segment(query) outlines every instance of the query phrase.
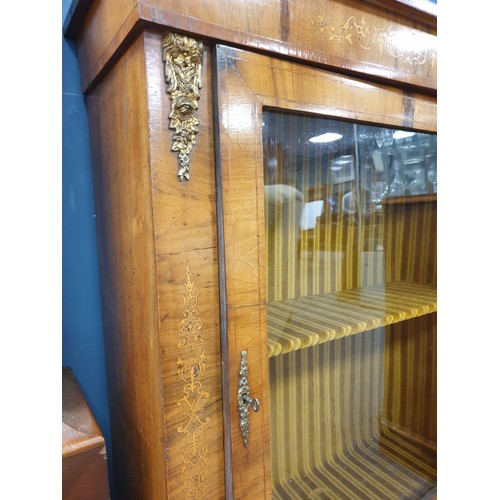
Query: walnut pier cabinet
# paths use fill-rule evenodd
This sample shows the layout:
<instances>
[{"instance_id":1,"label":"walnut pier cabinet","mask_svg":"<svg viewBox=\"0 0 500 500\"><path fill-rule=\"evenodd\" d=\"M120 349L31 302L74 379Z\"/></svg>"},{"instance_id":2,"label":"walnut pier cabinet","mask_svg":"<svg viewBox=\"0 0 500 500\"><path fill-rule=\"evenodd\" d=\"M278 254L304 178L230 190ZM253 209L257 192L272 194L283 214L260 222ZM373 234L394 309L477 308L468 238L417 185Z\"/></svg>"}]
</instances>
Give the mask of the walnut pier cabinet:
<instances>
[{"instance_id":1,"label":"walnut pier cabinet","mask_svg":"<svg viewBox=\"0 0 500 500\"><path fill-rule=\"evenodd\" d=\"M66 36L76 41L90 122L110 405L116 498L138 500L198 498L369 499L430 498L436 497L436 211L437 207L436 138L436 5L430 1L259 0L175 0L75 0L65 25Z\"/></svg>"}]
</instances>

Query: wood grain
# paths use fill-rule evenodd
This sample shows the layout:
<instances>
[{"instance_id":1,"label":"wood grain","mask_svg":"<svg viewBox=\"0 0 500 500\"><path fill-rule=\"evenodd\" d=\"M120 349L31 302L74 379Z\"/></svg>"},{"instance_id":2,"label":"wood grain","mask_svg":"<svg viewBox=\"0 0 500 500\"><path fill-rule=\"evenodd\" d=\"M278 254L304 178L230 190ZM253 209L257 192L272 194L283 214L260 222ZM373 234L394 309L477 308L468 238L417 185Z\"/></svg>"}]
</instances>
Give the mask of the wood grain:
<instances>
[{"instance_id":1,"label":"wood grain","mask_svg":"<svg viewBox=\"0 0 500 500\"><path fill-rule=\"evenodd\" d=\"M266 309L266 250L262 243L266 241L263 166L262 110L267 107L290 111L357 120L397 127L414 127L420 130L436 131L436 99L411 94L287 62L219 45L217 52L217 95L220 131L220 151L218 160L221 169L224 218L224 233L230 373L236 373L240 350L247 347L250 370L250 388L254 397L268 400L266 361L258 355L266 356L262 346L267 340L267 326L263 319ZM234 490L236 498L246 498L252 489L248 474L260 484L265 483L264 494L269 498L267 455L269 451L261 446L268 440L266 405L262 405L261 416L252 419L252 435L248 451L242 448L235 407L236 382L230 380ZM273 442L273 473L282 457L292 461L307 461L305 450L295 439L321 439L316 435L306 435L304 429L285 433L289 442L283 447ZM347 407L342 429L348 449L341 451L341 442L335 445L340 454L349 453L349 446L368 438L369 433L350 435L350 427L346 422L351 418ZM273 425L286 425L291 412L280 413L273 399ZM425 311L435 310L435 288L429 285L429 302L421 305ZM339 282L342 291L357 286L357 278L347 270L347 283ZM298 370L288 396L307 383ZM282 475L289 480L293 469L299 474L305 469L297 464ZM324 418L320 410L311 412L310 418ZM294 353L274 358L278 364ZM381 368L383 361L378 355L375 365ZM432 488L432 481L423 483L422 488ZM304 410L296 422L305 421ZM416 226L412 224L410 234L414 235ZM383 238L385 233L382 226L379 236ZM312 491L305 489L302 494L310 495ZM371 323L372 330L381 324ZM288 403L296 408L292 398ZM362 489L365 495L372 489ZM353 258L352 268L358 267ZM367 461L379 459L364 457ZM290 490L281 496L291 495ZM374 485L376 495L381 495ZM329 464L336 463L333 457Z\"/></svg>"},{"instance_id":2,"label":"wood grain","mask_svg":"<svg viewBox=\"0 0 500 500\"><path fill-rule=\"evenodd\" d=\"M229 81L234 75L224 71L225 58L217 52L217 94L219 125L231 134L222 132L219 137L218 167L221 171L221 196L224 215L223 225L226 279L226 308L228 349L229 397L228 405L231 415L232 471L234 486L234 498L270 498L271 488L269 457L269 415L265 326L265 282L258 278L264 276L264 242L258 236L263 234L263 190L262 151L249 139L261 122L261 113L255 110L253 93L245 84L230 88L237 91L237 101L228 101L226 92L235 80ZM250 445L245 449L240 431L237 399L240 356L243 349L248 351L249 385L252 396L261 400L261 411L250 415ZM242 161L232 164L235 146Z\"/></svg>"},{"instance_id":3,"label":"wood grain","mask_svg":"<svg viewBox=\"0 0 500 500\"><path fill-rule=\"evenodd\" d=\"M134 0L121 0L117 2L112 0L93 1L82 21L81 36L77 44L82 86L83 91L90 91L90 82L94 80L96 76L100 78L104 77L103 68L110 68L120 54L117 49L132 31L137 19L137 12Z\"/></svg>"},{"instance_id":4,"label":"wood grain","mask_svg":"<svg viewBox=\"0 0 500 500\"><path fill-rule=\"evenodd\" d=\"M77 500L85 498L92 498L96 500L109 500L108 472L108 465L106 453L106 444L96 421L80 389L71 369L67 367L62 369L62 500Z\"/></svg>"},{"instance_id":5,"label":"wood grain","mask_svg":"<svg viewBox=\"0 0 500 500\"><path fill-rule=\"evenodd\" d=\"M199 111L202 124L192 156L192 179L188 184L177 181L176 154L171 152L171 132L168 127L170 102L165 86L160 33L144 33L126 52L89 98L90 119L94 154L96 197L106 329L107 358L109 371L115 475L118 498L144 498L159 499L189 496L194 480L216 499L224 495L224 476L217 256L215 217L215 181L214 177L210 53L206 50L202 94ZM192 392L187 397L189 373L182 370L181 362L190 363L195 355L191 347L187 358L179 347L182 342L182 324L187 315L200 323L202 344L196 354L204 376L198 380L202 397L195 412L190 409ZM199 450L207 466L194 471L188 442L190 435L182 431L191 420L204 423Z\"/></svg>"},{"instance_id":6,"label":"wood grain","mask_svg":"<svg viewBox=\"0 0 500 500\"><path fill-rule=\"evenodd\" d=\"M212 95L211 53L207 47L203 53L202 85L197 114L201 123L191 155L190 181L180 183L177 177L177 153L171 151L173 131L169 129L170 98L166 91L162 58L162 32L146 32L145 39L147 78L147 94L149 106L149 147L152 187L152 209L154 224L157 287L159 299L158 307L160 354L163 394L163 423L168 456L168 498L187 498L191 489L191 477L200 480L199 472L205 472L199 485L203 488L192 492L212 498L224 498L224 466L219 309L217 241ZM191 413L186 402L181 402L186 390L186 383L179 375L179 360L197 359L202 352L204 357L205 369L199 380L201 390L209 395L200 402L199 412ZM186 316L186 267L188 263L193 285L193 296L197 296L197 310L192 320L199 320L202 342L199 347L187 350L179 348L179 326ZM205 446L207 463L199 470L182 458L189 453L189 434L179 432L193 415L208 424L201 429L200 446Z\"/></svg>"},{"instance_id":7,"label":"wood grain","mask_svg":"<svg viewBox=\"0 0 500 500\"><path fill-rule=\"evenodd\" d=\"M427 489L436 474L431 460L410 443L405 465L415 459L416 466L393 482L385 476L383 487L371 476L363 484L347 478L346 467L358 474L374 462L373 475L383 476L385 460L408 437L401 429L429 444L435 442L434 407L426 421L415 421L404 407L411 405L418 414L435 396L435 359L428 355L421 370L422 354L435 341L433 315L426 314L425 340L417 338L421 323L411 318L393 335L385 356L381 347L385 333L379 328L387 318L370 323L372 338L359 331L360 335L274 358L268 361L267 300L287 300L289 291L336 293L361 286L360 262L357 251L363 245L349 221L327 235L347 248L348 270L329 282L318 258L313 259L314 272L299 269L306 280L275 267L272 288L266 285L266 244L262 131L263 109L270 108L435 132L437 71L435 18L429 13L395 6L401 0L317 0L312 3L289 0L242 1L106 0L92 2L79 29L69 21L71 35L77 38L83 89L88 93L109 384L117 498L263 498L319 495L320 489L310 487L325 470L317 471L311 464L328 464L330 492L390 498L391 488L408 494L407 482ZM167 28L205 40L202 95L199 104L200 129L191 157L191 181L177 182L177 155L171 152L170 101L165 89L160 40ZM383 273L378 272L369 279L406 280L436 288L435 202L421 199L421 203L385 205L383 226L363 225L364 236L382 238L387 248ZM250 446L243 447L236 401L240 352L248 350L250 390L261 402L261 411L250 415ZM289 412L300 399L319 406L326 416L320 423L321 412L272 413L269 409L283 407L283 383L287 383ZM345 458L375 437L384 453L361 454L357 465ZM302 249L318 252L322 235L314 233L311 241L301 241ZM384 380L406 361L409 365L404 377L385 384ZM323 378L296 375L295 362L310 371L324 370ZM289 374L271 390L269 383L269 369ZM329 358L346 366L342 375L318 360ZM215 168L220 176L219 224L217 228ZM271 438L287 460L271 458ZM415 467L425 471L423 484L413 477ZM324 397L332 387L336 391L328 409ZM220 46L212 53L210 44L229 43L233 48ZM384 425L373 420L383 408ZM298 479L305 470L312 483ZM223 392L227 418L223 430ZM307 432L325 427L325 435ZM418 235L424 235L428 245L419 244ZM365 358L370 370L360 371ZM266 55L235 49L240 46ZM349 400L352 389L360 399ZM332 480L340 474L347 482ZM275 481L271 482L271 459Z\"/></svg>"},{"instance_id":8,"label":"wood grain","mask_svg":"<svg viewBox=\"0 0 500 500\"><path fill-rule=\"evenodd\" d=\"M162 391L159 349L157 296L150 174L149 169L148 122L144 41L141 36L120 59L88 101L92 147L101 281L113 448L113 461L116 472L115 488L118 498L164 498L166 493L162 415Z\"/></svg>"},{"instance_id":9,"label":"wood grain","mask_svg":"<svg viewBox=\"0 0 500 500\"><path fill-rule=\"evenodd\" d=\"M436 23L434 18L406 5L394 6L394 2L370 2L338 0L333 3L329 0L318 0L313 3L306 3L295 0L268 0L256 2L237 1L229 3L222 1L208 3L202 0L183 2L172 0L152 0L135 2L132 12L130 0L95 2L87 13L84 27L81 31L79 44L82 61L82 83L84 89L88 89L113 55L115 50L139 22L150 25L198 35L216 42L225 42L349 72L356 73L435 91L437 76L436 49ZM411 38L411 48L407 43Z\"/></svg>"}]
</instances>

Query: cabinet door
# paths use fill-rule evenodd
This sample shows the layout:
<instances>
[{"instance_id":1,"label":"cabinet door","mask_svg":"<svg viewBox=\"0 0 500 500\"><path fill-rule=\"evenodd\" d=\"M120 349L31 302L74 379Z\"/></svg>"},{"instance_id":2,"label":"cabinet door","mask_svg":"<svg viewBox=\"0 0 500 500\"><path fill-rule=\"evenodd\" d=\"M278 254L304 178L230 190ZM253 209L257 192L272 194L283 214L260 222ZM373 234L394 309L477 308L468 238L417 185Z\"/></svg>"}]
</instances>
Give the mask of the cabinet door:
<instances>
[{"instance_id":1,"label":"cabinet door","mask_svg":"<svg viewBox=\"0 0 500 500\"><path fill-rule=\"evenodd\" d=\"M436 467L436 99L218 45L216 62L217 148L223 312L223 353L225 373L227 471L232 477L235 498L417 498L435 495ZM248 415L241 411L242 391L248 401L259 399L260 409L245 405Z\"/></svg>"}]
</instances>

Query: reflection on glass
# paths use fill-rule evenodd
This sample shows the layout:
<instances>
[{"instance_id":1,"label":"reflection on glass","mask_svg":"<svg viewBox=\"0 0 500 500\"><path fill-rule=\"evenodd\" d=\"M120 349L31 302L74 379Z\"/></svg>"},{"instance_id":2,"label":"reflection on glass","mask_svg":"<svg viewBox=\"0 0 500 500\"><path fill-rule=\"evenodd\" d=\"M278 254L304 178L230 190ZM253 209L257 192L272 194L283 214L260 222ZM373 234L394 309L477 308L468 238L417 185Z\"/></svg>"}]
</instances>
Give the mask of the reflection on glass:
<instances>
[{"instance_id":1,"label":"reflection on glass","mask_svg":"<svg viewBox=\"0 0 500 500\"><path fill-rule=\"evenodd\" d=\"M265 111L263 129L266 236L268 342L270 366L273 498L422 498L436 493L436 194L436 135L309 116Z\"/></svg>"}]
</instances>

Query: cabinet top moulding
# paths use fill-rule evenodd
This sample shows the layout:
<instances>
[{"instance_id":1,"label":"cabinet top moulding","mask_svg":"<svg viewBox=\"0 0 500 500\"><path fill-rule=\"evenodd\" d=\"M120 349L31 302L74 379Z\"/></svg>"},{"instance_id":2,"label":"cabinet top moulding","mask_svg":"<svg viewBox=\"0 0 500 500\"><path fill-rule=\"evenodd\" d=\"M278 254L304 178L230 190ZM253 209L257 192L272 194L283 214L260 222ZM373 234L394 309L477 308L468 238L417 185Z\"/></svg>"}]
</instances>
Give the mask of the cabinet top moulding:
<instances>
[{"instance_id":1,"label":"cabinet top moulding","mask_svg":"<svg viewBox=\"0 0 500 500\"><path fill-rule=\"evenodd\" d=\"M83 92L90 92L111 66L141 31L147 28L169 30L190 34L195 37L272 54L354 75L360 75L377 80L435 94L437 87L437 26L434 3L424 0L317 0L310 2L295 0L245 0L220 1L191 0L185 3L174 0L73 0L63 27L66 37L77 41L81 70Z\"/></svg>"}]
</instances>

